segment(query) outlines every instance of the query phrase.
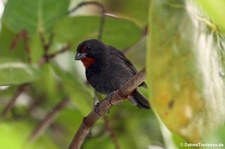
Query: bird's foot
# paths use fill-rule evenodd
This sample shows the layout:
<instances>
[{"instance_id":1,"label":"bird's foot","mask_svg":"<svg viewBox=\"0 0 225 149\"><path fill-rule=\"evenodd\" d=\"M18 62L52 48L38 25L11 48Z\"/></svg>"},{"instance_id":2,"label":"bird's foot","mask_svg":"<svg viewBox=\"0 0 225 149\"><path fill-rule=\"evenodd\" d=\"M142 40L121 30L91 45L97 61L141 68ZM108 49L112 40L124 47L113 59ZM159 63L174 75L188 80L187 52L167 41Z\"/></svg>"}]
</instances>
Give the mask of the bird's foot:
<instances>
[{"instance_id":1,"label":"bird's foot","mask_svg":"<svg viewBox=\"0 0 225 149\"><path fill-rule=\"evenodd\" d=\"M114 91L110 93L107 98L111 106L112 104L112 106L117 102L113 101L113 100L117 99L115 100L120 99L125 97L121 97L118 92L119 91Z\"/></svg>"},{"instance_id":2,"label":"bird's foot","mask_svg":"<svg viewBox=\"0 0 225 149\"><path fill-rule=\"evenodd\" d=\"M112 101L113 93L114 95L116 91L111 92L110 95L109 93L107 98L111 106L113 106Z\"/></svg>"},{"instance_id":3,"label":"bird's foot","mask_svg":"<svg viewBox=\"0 0 225 149\"><path fill-rule=\"evenodd\" d=\"M94 111L100 116L102 115L99 113L99 104L101 102L99 102L97 103L96 103L94 107Z\"/></svg>"}]
</instances>

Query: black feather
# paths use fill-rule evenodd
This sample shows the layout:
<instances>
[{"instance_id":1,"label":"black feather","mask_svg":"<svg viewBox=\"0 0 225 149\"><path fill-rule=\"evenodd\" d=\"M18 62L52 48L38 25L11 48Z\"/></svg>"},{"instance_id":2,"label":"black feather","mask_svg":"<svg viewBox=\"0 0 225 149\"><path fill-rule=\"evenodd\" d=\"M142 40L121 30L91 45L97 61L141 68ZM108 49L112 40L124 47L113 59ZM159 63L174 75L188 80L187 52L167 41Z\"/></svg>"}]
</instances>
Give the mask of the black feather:
<instances>
[{"instance_id":1,"label":"black feather","mask_svg":"<svg viewBox=\"0 0 225 149\"><path fill-rule=\"evenodd\" d=\"M86 76L88 81L92 87L96 89L99 93L109 94L118 89L126 82L137 73L137 71L133 65L125 56L122 52L111 46L106 45L100 41L93 39L89 40L87 40L81 43L78 47L77 52L87 51L86 56L86 57L94 59L94 63L90 65L90 66L86 68ZM148 101L136 90L131 94L131 101L133 101L138 107L148 109L150 108ZM140 86L145 86L147 85L143 82ZM85 50L83 49L87 47L90 49Z\"/></svg>"}]
</instances>

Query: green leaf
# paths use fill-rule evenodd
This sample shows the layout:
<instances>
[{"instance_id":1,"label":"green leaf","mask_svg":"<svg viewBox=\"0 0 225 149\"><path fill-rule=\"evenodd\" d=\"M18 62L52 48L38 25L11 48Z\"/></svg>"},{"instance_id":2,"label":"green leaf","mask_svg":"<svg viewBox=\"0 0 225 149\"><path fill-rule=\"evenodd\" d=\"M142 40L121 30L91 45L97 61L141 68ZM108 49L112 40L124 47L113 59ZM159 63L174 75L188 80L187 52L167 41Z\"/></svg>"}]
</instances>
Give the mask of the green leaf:
<instances>
[{"instance_id":1,"label":"green leaf","mask_svg":"<svg viewBox=\"0 0 225 149\"><path fill-rule=\"evenodd\" d=\"M179 135L192 142L198 142L202 137L208 127L209 127L210 123L203 115L207 115L206 109L204 106L205 101L204 96L202 93L202 76L200 76L199 69L197 68L195 51L193 40L196 31L193 25L186 10L184 1L176 0L171 0L167 1L161 0L153 0L151 3L151 9L149 19L150 22L149 27L151 32L147 42L148 42L147 63L148 81L150 84L149 92L151 95L151 103L157 113L168 128L174 133Z\"/></svg>"},{"instance_id":2,"label":"green leaf","mask_svg":"<svg viewBox=\"0 0 225 149\"><path fill-rule=\"evenodd\" d=\"M50 137L46 135L47 136L43 135L38 141L34 142L26 142L29 140L27 140L29 136L32 131L31 123L21 122L8 122L6 123L0 123L0 146L1 149L40 149L44 147L45 148L54 149L58 149L58 148L55 143L50 140Z\"/></svg>"},{"instance_id":3,"label":"green leaf","mask_svg":"<svg viewBox=\"0 0 225 149\"><path fill-rule=\"evenodd\" d=\"M224 78L224 58L225 40L219 31L209 30L208 26L196 17L198 10L194 11L195 5L191 3L178 0L171 0L167 1L161 0L153 0L151 4L151 8L149 19L151 23L149 26L151 31L151 35L148 38L147 68L148 76L148 81L151 85L149 92L151 95L151 103L157 113L165 124L173 133L185 138L188 142L197 143L203 140L201 139L211 131L212 131L219 125L224 124L225 109ZM192 8L190 10L185 8Z\"/></svg>"},{"instance_id":4,"label":"green leaf","mask_svg":"<svg viewBox=\"0 0 225 149\"><path fill-rule=\"evenodd\" d=\"M97 38L99 30L100 21L100 17L96 16L80 16L76 17L66 17L58 22L54 28L54 31L56 39L57 40L61 42L68 42L73 45L75 44L75 45L82 41L86 39L93 38ZM105 25L104 23L102 39L105 42L118 48L123 48L131 46L131 45L139 40L142 35L142 31L140 27L138 26L133 22L132 21L118 18L112 17L107 16L105 20Z\"/></svg>"},{"instance_id":5,"label":"green leaf","mask_svg":"<svg viewBox=\"0 0 225 149\"><path fill-rule=\"evenodd\" d=\"M32 39L31 37L30 40L29 45L31 50L30 52L30 56L33 63L39 63L41 58L42 58L42 57L44 53L43 45L42 44L39 36L38 34L33 36L32 35Z\"/></svg>"},{"instance_id":6,"label":"green leaf","mask_svg":"<svg viewBox=\"0 0 225 149\"><path fill-rule=\"evenodd\" d=\"M221 126L217 128L207 136L205 137L205 141L206 143L215 144L219 146L216 148L223 149L224 149L225 145L225 126ZM208 148L210 147L206 147L204 149Z\"/></svg>"},{"instance_id":7,"label":"green leaf","mask_svg":"<svg viewBox=\"0 0 225 149\"><path fill-rule=\"evenodd\" d=\"M38 72L37 69L33 66L28 64L13 60L0 60L0 85L18 84L29 82L35 81L38 76Z\"/></svg>"},{"instance_id":8,"label":"green leaf","mask_svg":"<svg viewBox=\"0 0 225 149\"><path fill-rule=\"evenodd\" d=\"M107 13L115 14L119 14L121 16L125 16L126 18L130 18L134 21L143 26L145 26L147 23L148 12L149 0L121 0L123 1L119 0L108 1L102 0L103 4L104 2L106 7ZM115 5L116 4L118 5Z\"/></svg>"},{"instance_id":9,"label":"green leaf","mask_svg":"<svg viewBox=\"0 0 225 149\"><path fill-rule=\"evenodd\" d=\"M210 0L197 0L197 2L203 9L214 23L218 25L223 31L224 33L225 29L225 19L222 18L224 18L225 2L224 0L218 0L214 1Z\"/></svg>"},{"instance_id":10,"label":"green leaf","mask_svg":"<svg viewBox=\"0 0 225 149\"><path fill-rule=\"evenodd\" d=\"M1 123L0 126L0 139L1 137L0 144L0 148L14 149L20 149L24 148L24 145L28 136L29 131L28 130L27 124L23 123ZM9 138L13 138L14 139L9 139Z\"/></svg>"},{"instance_id":11,"label":"green leaf","mask_svg":"<svg viewBox=\"0 0 225 149\"><path fill-rule=\"evenodd\" d=\"M80 111L83 116L86 116L90 111L94 103L94 99L89 90L88 89L87 85L82 82L81 81L80 76L76 73L71 74L67 72L64 71L58 67L57 67L54 65L52 65L52 67L58 76L60 77L64 87L66 94L70 96L72 100L75 104L76 108Z\"/></svg>"},{"instance_id":12,"label":"green leaf","mask_svg":"<svg viewBox=\"0 0 225 149\"><path fill-rule=\"evenodd\" d=\"M26 59L27 55L25 51L24 45L24 41L23 40L19 40L17 43L16 47L15 48L10 50L11 44L12 46L13 41L16 36L17 35L10 30L3 24L1 27L0 38L0 58L8 58L6 57L14 58L22 60L28 60Z\"/></svg>"},{"instance_id":13,"label":"green leaf","mask_svg":"<svg viewBox=\"0 0 225 149\"><path fill-rule=\"evenodd\" d=\"M30 33L37 33L37 31L41 31L45 33L50 31L52 26L55 22L57 20L61 17L65 15L69 5L70 0L58 0L57 2L54 0L38 0L34 1L28 0L8 0L8 1L5 8L3 16L3 21L9 28L15 32L18 32L24 29L28 31Z\"/></svg>"}]
</instances>

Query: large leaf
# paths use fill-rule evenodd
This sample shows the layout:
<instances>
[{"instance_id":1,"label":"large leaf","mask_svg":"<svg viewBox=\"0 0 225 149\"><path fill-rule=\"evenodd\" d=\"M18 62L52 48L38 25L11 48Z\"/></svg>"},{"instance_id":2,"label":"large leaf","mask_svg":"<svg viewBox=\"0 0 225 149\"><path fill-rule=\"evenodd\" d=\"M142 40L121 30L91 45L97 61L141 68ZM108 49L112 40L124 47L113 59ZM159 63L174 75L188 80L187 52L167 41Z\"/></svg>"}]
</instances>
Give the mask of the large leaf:
<instances>
[{"instance_id":1,"label":"large leaf","mask_svg":"<svg viewBox=\"0 0 225 149\"><path fill-rule=\"evenodd\" d=\"M54 29L55 36L58 41L71 43L72 45L77 44L83 40L90 38L97 38L99 29L100 21L100 17L96 16L80 16L76 17L66 17L58 22ZM115 46L118 48L124 48L130 46L139 40L142 34L142 32L141 28L134 23L132 21L118 18L110 17L106 17L105 23L104 24L103 31L102 40L107 43Z\"/></svg>"},{"instance_id":2,"label":"large leaf","mask_svg":"<svg viewBox=\"0 0 225 149\"><path fill-rule=\"evenodd\" d=\"M0 148L15 149L20 149L24 148L24 143L25 143L29 132L28 131L28 126L27 128L24 122L23 124L19 123L2 123L0 125L0 132L1 130L0 138L1 136L0 144ZM15 138L13 139L8 139L10 138Z\"/></svg>"},{"instance_id":3,"label":"large leaf","mask_svg":"<svg viewBox=\"0 0 225 149\"><path fill-rule=\"evenodd\" d=\"M205 138L205 142L209 142L211 146L211 144L213 144L218 145L216 146L220 149L224 149L225 147L225 134L224 136L225 132L225 126L220 126L207 136ZM208 147L203 148L205 149Z\"/></svg>"},{"instance_id":4,"label":"large leaf","mask_svg":"<svg viewBox=\"0 0 225 149\"><path fill-rule=\"evenodd\" d=\"M60 148L56 146L56 143L54 143L48 138L44 136L37 142L32 142L34 143L29 142L28 144L28 137L31 131L33 126L31 128L31 123L21 122L9 122L5 123L0 123L0 146L1 149L39 149L43 148L56 149ZM9 139L12 138L14 139Z\"/></svg>"},{"instance_id":5,"label":"large leaf","mask_svg":"<svg viewBox=\"0 0 225 149\"><path fill-rule=\"evenodd\" d=\"M191 142L199 142L207 132L205 130L211 130L217 125L224 122L224 119L220 119L225 116L224 105L225 105L224 101L225 97L224 92L223 71L222 65L224 57L221 54L224 43L225 42L222 38L214 43L213 37L215 35L209 33L204 23L197 19L196 8L190 3L178 0L171 0L167 1L163 0L153 0L150 13L150 35L148 41L147 67L148 73L148 80L151 84L149 91L152 96L151 102L156 111L169 129L190 141ZM194 26L192 20L193 20L199 25Z\"/></svg>"},{"instance_id":6,"label":"large leaf","mask_svg":"<svg viewBox=\"0 0 225 149\"><path fill-rule=\"evenodd\" d=\"M197 3L201 4L200 5L210 18L211 20L212 18L213 23L214 23L219 26L219 28L225 32L225 19L222 18L224 18L225 2L224 0L217 0L216 2L209 0L197 0Z\"/></svg>"},{"instance_id":7,"label":"large leaf","mask_svg":"<svg viewBox=\"0 0 225 149\"><path fill-rule=\"evenodd\" d=\"M121 16L125 16L132 19L133 20L139 24L140 24L144 26L148 23L147 22L148 12L149 0L121 0L117 0L109 1L111 0L105 1L107 0L102 0L103 4L104 2L106 7L107 13L115 14Z\"/></svg>"},{"instance_id":8,"label":"large leaf","mask_svg":"<svg viewBox=\"0 0 225 149\"><path fill-rule=\"evenodd\" d=\"M41 31L45 33L49 31L56 20L65 15L70 1L68 0L58 0L57 2L54 0L38 0L34 1L28 0L8 0L7 4L6 5L4 13L3 18L4 23L12 30L15 32L18 32L24 29L30 32L31 33L36 33L37 31Z\"/></svg>"},{"instance_id":9,"label":"large leaf","mask_svg":"<svg viewBox=\"0 0 225 149\"><path fill-rule=\"evenodd\" d=\"M10 49L11 46L13 42L13 40L16 36L15 33L14 33L10 30L3 24L1 27L0 38L0 58L8 58L6 57L14 58L22 60L28 60L26 59L27 55L25 51L24 42L23 40L19 40L17 43L16 47L14 49Z\"/></svg>"},{"instance_id":10,"label":"large leaf","mask_svg":"<svg viewBox=\"0 0 225 149\"><path fill-rule=\"evenodd\" d=\"M38 76L38 72L36 68L31 65L23 63L18 61L12 60L0 60L0 85L18 84L29 82L31 82L35 80Z\"/></svg>"}]
</instances>

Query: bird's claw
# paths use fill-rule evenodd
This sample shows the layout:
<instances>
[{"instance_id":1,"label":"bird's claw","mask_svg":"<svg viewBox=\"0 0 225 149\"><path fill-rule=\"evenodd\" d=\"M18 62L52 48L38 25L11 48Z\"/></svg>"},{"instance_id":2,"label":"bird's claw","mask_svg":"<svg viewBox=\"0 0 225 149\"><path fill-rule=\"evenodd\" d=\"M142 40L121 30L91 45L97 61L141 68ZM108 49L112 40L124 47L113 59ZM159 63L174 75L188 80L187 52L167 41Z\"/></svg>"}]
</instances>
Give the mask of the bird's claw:
<instances>
[{"instance_id":1,"label":"bird's claw","mask_svg":"<svg viewBox=\"0 0 225 149\"><path fill-rule=\"evenodd\" d=\"M99 103L100 102L96 103L94 107L94 111L100 116L102 115L99 113Z\"/></svg>"},{"instance_id":2,"label":"bird's claw","mask_svg":"<svg viewBox=\"0 0 225 149\"><path fill-rule=\"evenodd\" d=\"M113 106L112 102L111 102L113 95L115 92L114 90L113 92L111 92L108 96L108 98L107 98L111 106L112 105Z\"/></svg>"}]
</instances>

